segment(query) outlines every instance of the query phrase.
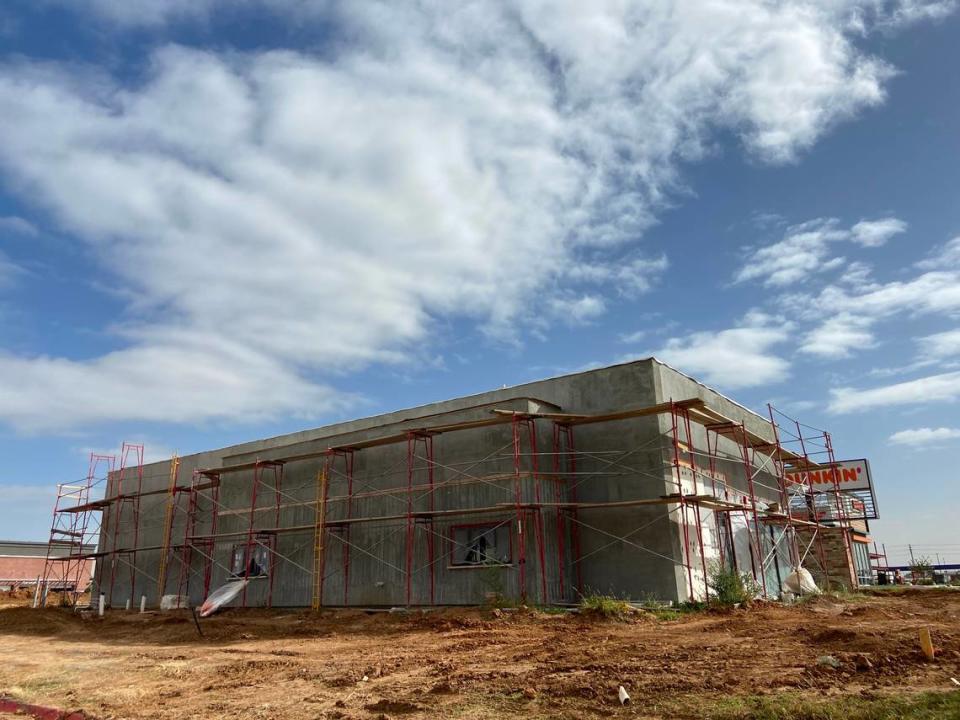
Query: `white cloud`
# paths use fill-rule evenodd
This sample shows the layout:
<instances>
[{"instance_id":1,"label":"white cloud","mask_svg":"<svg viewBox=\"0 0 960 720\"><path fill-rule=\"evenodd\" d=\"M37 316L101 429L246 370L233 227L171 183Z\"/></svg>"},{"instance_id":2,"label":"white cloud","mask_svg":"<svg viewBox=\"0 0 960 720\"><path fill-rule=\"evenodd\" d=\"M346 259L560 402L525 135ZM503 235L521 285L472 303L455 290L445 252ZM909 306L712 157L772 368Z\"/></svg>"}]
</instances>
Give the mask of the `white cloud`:
<instances>
[{"instance_id":1,"label":"white cloud","mask_svg":"<svg viewBox=\"0 0 960 720\"><path fill-rule=\"evenodd\" d=\"M15 216L0 217L0 236L9 233L9 234L35 237L40 233L33 224L23 218Z\"/></svg>"},{"instance_id":2,"label":"white cloud","mask_svg":"<svg viewBox=\"0 0 960 720\"><path fill-rule=\"evenodd\" d=\"M895 29L907 25L928 20L940 20L954 12L958 6L955 0L933 0L932 2L923 0L904 0L903 2L895 3L891 13L881 18L880 26Z\"/></svg>"},{"instance_id":3,"label":"white cloud","mask_svg":"<svg viewBox=\"0 0 960 720\"><path fill-rule=\"evenodd\" d=\"M866 274L845 273L838 282L827 287L815 296L801 294L788 298L789 304L808 319L826 317L817 327L806 335L803 351L827 357L846 357L856 350L874 347L872 327L880 321L902 315L912 316L938 314L954 317L960 315L960 271L943 270L922 273L906 280L883 283L872 282ZM933 356L930 352L941 352L955 341L950 333L942 336L930 336L930 340L919 340L923 352L911 368L923 367L943 358ZM950 253L949 245L940 254Z\"/></svg>"},{"instance_id":4,"label":"white cloud","mask_svg":"<svg viewBox=\"0 0 960 720\"><path fill-rule=\"evenodd\" d=\"M341 402L324 378L369 362L395 362L428 342L434 319L458 315L478 322L491 336L511 338L563 307L584 321L604 310L605 296L641 293L665 267L665 259L646 259L634 245L679 184L678 163L700 158L719 128L737 133L748 151L765 162L792 161L834 124L882 101L888 66L856 48L850 20L862 3L687 2L672 6L627 3L489 4L269 1L279 13L324 13L325 33L351 39L323 58L297 52L215 53L162 46L143 81L130 86L74 68L22 61L0 67L0 170L66 232L84 241L130 304L123 322L112 329L122 348L94 359L0 356L0 418L26 429L66 428L108 419L190 422L319 413ZM235 9L219 2L89 0L87 8L124 24L158 25ZM744 328L754 344L767 342L773 329ZM772 377L784 371L777 361L760 363L761 376Z\"/></svg>"},{"instance_id":5,"label":"white cloud","mask_svg":"<svg viewBox=\"0 0 960 720\"><path fill-rule=\"evenodd\" d=\"M952 402L960 398L960 372L950 372L885 386L868 389L860 389L849 387L832 389L829 410L836 413L845 413L869 410L882 407Z\"/></svg>"},{"instance_id":6,"label":"white cloud","mask_svg":"<svg viewBox=\"0 0 960 720\"><path fill-rule=\"evenodd\" d=\"M556 297L551 300L550 309L557 318L570 324L579 324L587 322L600 316L605 312L606 308L603 298L590 295L585 295L578 297Z\"/></svg>"},{"instance_id":7,"label":"white cloud","mask_svg":"<svg viewBox=\"0 0 960 720\"><path fill-rule=\"evenodd\" d=\"M886 218L874 221L862 220L849 229L842 228L837 220L832 218L820 218L787 228L782 239L776 243L751 250L735 275L734 282L739 283L751 280L761 280L765 287L779 287L794 284L820 273L839 268L847 264L846 259L832 255L832 242L850 241L866 247L880 246L893 235L906 229L907 223L895 218ZM848 263L849 268L856 269L857 263Z\"/></svg>"},{"instance_id":8,"label":"white cloud","mask_svg":"<svg viewBox=\"0 0 960 720\"><path fill-rule=\"evenodd\" d=\"M830 219L821 219L788 228L782 241L763 247L751 252L733 280L738 283L761 278L764 286L783 286L795 283L830 267L836 267L837 262L827 260L830 242L845 239L850 235L838 227L837 221Z\"/></svg>"},{"instance_id":9,"label":"white cloud","mask_svg":"<svg viewBox=\"0 0 960 720\"><path fill-rule=\"evenodd\" d=\"M648 331L644 330L639 330L629 333L624 333L620 334L619 339L622 342L628 344L633 344L638 342L648 335Z\"/></svg>"},{"instance_id":10,"label":"white cloud","mask_svg":"<svg viewBox=\"0 0 960 720\"><path fill-rule=\"evenodd\" d=\"M921 358L926 361L935 362L960 356L960 329L956 329L926 336L917 339L921 352Z\"/></svg>"},{"instance_id":11,"label":"white cloud","mask_svg":"<svg viewBox=\"0 0 960 720\"><path fill-rule=\"evenodd\" d=\"M946 268L960 268L960 236L958 236L938 248L926 259L916 264L918 268L926 270L940 270Z\"/></svg>"},{"instance_id":12,"label":"white cloud","mask_svg":"<svg viewBox=\"0 0 960 720\"><path fill-rule=\"evenodd\" d=\"M650 353L658 358L684 372L702 379L707 383L731 389L764 385L780 382L789 376L790 362L770 352L772 348L788 339L791 329L789 323L753 312L745 318L742 326L714 332L696 332L682 338L671 338L659 349Z\"/></svg>"},{"instance_id":13,"label":"white cloud","mask_svg":"<svg viewBox=\"0 0 960 720\"><path fill-rule=\"evenodd\" d=\"M669 263L665 254L654 258L641 257L625 258L613 262L609 261L591 262L588 258L578 262L564 271L564 276L570 280L593 283L604 286L626 296L631 297L647 291L652 287L657 278L668 269Z\"/></svg>"},{"instance_id":14,"label":"white cloud","mask_svg":"<svg viewBox=\"0 0 960 720\"><path fill-rule=\"evenodd\" d=\"M12 261L2 252L0 252L0 289L4 289L15 283L17 279L27 273L24 269Z\"/></svg>"},{"instance_id":15,"label":"white cloud","mask_svg":"<svg viewBox=\"0 0 960 720\"><path fill-rule=\"evenodd\" d=\"M219 13L249 6L261 6L302 18L326 14L332 6L337 6L336 0L40 0L40 1L94 12L109 21L128 26L155 26L163 23L205 18L215 11ZM833 12L838 24L850 30L865 33L875 27L884 30L894 29L926 20L939 20L956 10L955 0L813 0L811 9Z\"/></svg>"},{"instance_id":16,"label":"white cloud","mask_svg":"<svg viewBox=\"0 0 960 720\"><path fill-rule=\"evenodd\" d=\"M875 368L870 371L869 376L881 378L894 376L912 372L933 366L938 366L943 370L955 369L960 363L960 330L951 330L920 337L914 339L918 347L918 353L916 359L907 365L892 367Z\"/></svg>"},{"instance_id":17,"label":"white cloud","mask_svg":"<svg viewBox=\"0 0 960 720\"><path fill-rule=\"evenodd\" d=\"M897 218L890 217L872 221L863 220L854 225L851 229L851 240L865 247L876 247L884 245L891 237L906 231L907 223Z\"/></svg>"},{"instance_id":18,"label":"white cloud","mask_svg":"<svg viewBox=\"0 0 960 720\"><path fill-rule=\"evenodd\" d=\"M863 288L848 288L844 282L827 288L821 293L816 302L824 312L847 312L879 318L902 313L952 313L960 310L960 272L928 272L905 281L897 281L884 284L873 284Z\"/></svg>"},{"instance_id":19,"label":"white cloud","mask_svg":"<svg viewBox=\"0 0 960 720\"><path fill-rule=\"evenodd\" d=\"M922 427L924 428L909 429L896 432L889 437L889 441L895 444L910 445L931 445L941 443L946 441L960 439L960 429L949 428L945 427L934 428Z\"/></svg>"},{"instance_id":20,"label":"white cloud","mask_svg":"<svg viewBox=\"0 0 960 720\"><path fill-rule=\"evenodd\" d=\"M4 387L0 397L0 416L14 420L19 427L28 431L70 428L119 418L186 423L200 422L212 419L248 422L267 420L281 413L304 418L339 408L349 400L323 386L300 380L269 354L236 344L214 345L214 338L170 338L169 344L157 336L145 344L83 362L47 357L23 358L0 354L0 375Z\"/></svg>"},{"instance_id":21,"label":"white cloud","mask_svg":"<svg viewBox=\"0 0 960 720\"><path fill-rule=\"evenodd\" d=\"M844 312L828 319L804 336L800 351L826 358L848 358L854 350L868 349L874 345L874 338L870 328L873 321L869 318L859 317Z\"/></svg>"},{"instance_id":22,"label":"white cloud","mask_svg":"<svg viewBox=\"0 0 960 720\"><path fill-rule=\"evenodd\" d=\"M204 19L218 5L223 4L221 0L40 0L52 4L66 5L77 10L85 5L86 9L122 26L141 27L158 26L169 22ZM250 0L231 0L236 3L248 3Z\"/></svg>"}]
</instances>

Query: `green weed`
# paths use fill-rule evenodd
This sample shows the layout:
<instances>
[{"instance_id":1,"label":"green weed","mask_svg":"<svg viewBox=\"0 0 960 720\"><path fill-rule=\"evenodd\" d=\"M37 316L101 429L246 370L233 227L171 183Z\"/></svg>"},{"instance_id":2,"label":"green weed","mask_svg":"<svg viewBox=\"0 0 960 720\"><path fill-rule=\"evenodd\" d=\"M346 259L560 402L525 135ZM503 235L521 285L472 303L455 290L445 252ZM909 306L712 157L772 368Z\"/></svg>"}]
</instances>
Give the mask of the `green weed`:
<instances>
[{"instance_id":1,"label":"green weed","mask_svg":"<svg viewBox=\"0 0 960 720\"><path fill-rule=\"evenodd\" d=\"M580 612L593 614L608 618L622 619L635 613L635 609L626 601L609 595L595 594L583 595L579 604Z\"/></svg>"},{"instance_id":2,"label":"green weed","mask_svg":"<svg viewBox=\"0 0 960 720\"><path fill-rule=\"evenodd\" d=\"M937 720L944 718L960 717L960 692L926 692L913 695L866 698L856 695L826 700L817 700L789 693L769 696L755 696L727 698L704 710L701 716L706 720Z\"/></svg>"}]
</instances>

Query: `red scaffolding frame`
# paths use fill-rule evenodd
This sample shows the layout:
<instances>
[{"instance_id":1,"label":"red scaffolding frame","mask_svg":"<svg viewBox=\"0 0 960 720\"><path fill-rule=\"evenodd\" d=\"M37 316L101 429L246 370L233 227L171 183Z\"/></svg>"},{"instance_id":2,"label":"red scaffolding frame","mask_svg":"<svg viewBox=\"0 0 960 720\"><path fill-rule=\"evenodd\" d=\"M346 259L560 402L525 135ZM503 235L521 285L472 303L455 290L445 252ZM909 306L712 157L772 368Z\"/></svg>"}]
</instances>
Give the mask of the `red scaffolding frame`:
<instances>
[{"instance_id":1,"label":"red scaffolding frame","mask_svg":"<svg viewBox=\"0 0 960 720\"><path fill-rule=\"evenodd\" d=\"M110 552L110 569L109 592L107 602L112 607L117 567L123 556L130 556L123 559L129 565L130 581L130 600L136 596L136 565L140 526L140 502L143 490L143 485L144 445L124 442L121 449L120 464L116 478L115 502L113 503L114 517L112 522L113 536ZM119 549L120 528L123 523L123 512L126 503L129 503L133 536L133 544L131 548ZM136 492L124 493L124 476L132 453L135 463Z\"/></svg>"},{"instance_id":2,"label":"red scaffolding frame","mask_svg":"<svg viewBox=\"0 0 960 720\"><path fill-rule=\"evenodd\" d=\"M98 508L91 505L91 497L94 487L107 479L114 469L115 456L91 453L86 478L79 484L58 484L43 575L37 591L37 604L44 606L49 589L58 589L70 593L70 605L75 607L81 592L81 575L90 558L85 548L93 545L100 528L100 522L90 529L90 522ZM100 465L106 465L103 476L98 478ZM66 553L56 553L58 549L65 549ZM54 583L59 583L59 588L54 588Z\"/></svg>"},{"instance_id":3,"label":"red scaffolding frame","mask_svg":"<svg viewBox=\"0 0 960 720\"><path fill-rule=\"evenodd\" d=\"M416 428L313 452L196 471L189 486L180 486L174 466L166 490L142 492L142 447L125 443L114 496L100 501L99 507L115 507L110 550L96 555L111 557L111 599L117 556L132 555L131 590L135 587L136 553L149 548L139 548L139 496L168 493L158 596L165 592L167 557L180 556L179 595L189 595L195 553L202 557L203 595L209 592L214 564L225 569L230 577L250 581L254 547L267 548L269 566L265 605L272 606L277 562L283 560L313 575L313 608L328 606L324 583L332 573L342 573L344 606L350 603L352 555L356 552L384 563L401 576L406 605L434 605L437 601L436 564L448 555L436 550L437 520L457 522L464 517L487 514L495 526L510 525L510 568L515 568L518 600L527 601L531 580L541 603L565 602L568 588L584 594L583 561L615 543L654 554L683 568L689 600L705 599L710 594L706 532L714 522L718 538L709 548L722 561L738 566L731 515L742 514L749 542L750 572L767 594L767 564L776 561L777 543L789 536L791 564L802 561L793 528L821 527L817 513L808 521L790 510L797 497L787 485L786 468L831 468L835 462L829 433L819 435L827 463L818 462L799 423L793 426L801 445L794 451L770 407L770 425L766 432L725 416L697 397L598 415L494 409L482 419ZM644 446L660 455L661 471L635 468L629 457L641 449L585 450L575 440L577 426L657 418L657 431ZM446 464L437 458L436 439L444 434L505 425L510 440L481 458ZM649 506L667 507L642 526L618 536L583 520L582 510ZM364 548L350 534L354 524L375 522L403 534L402 562L393 566L378 547ZM608 482L624 476L652 482L653 495L632 483L641 496L620 500L581 502L579 488L585 483ZM405 444L406 452L397 465L357 484L356 462L359 452L392 444ZM678 522L682 548L676 558L637 543L636 532L662 520ZM320 462L310 499L289 493L283 486L284 469L289 463ZM277 536L285 533L312 533L314 563L307 569L282 552ZM484 484L498 501L471 506L437 506L437 492L456 498L461 487ZM228 477L251 477L249 506L224 507L219 490ZM243 550L242 573L215 560L220 544L230 541ZM123 504L134 505L133 548L118 548ZM283 508L314 506L316 519L308 525L284 525ZM776 480L765 500L780 499L779 507L760 508L757 477L762 472ZM138 455L138 493L123 492L128 454ZM721 460L743 469L742 489L732 485L717 467ZM584 556L580 537L585 530L610 540ZM245 527L221 533L217 519L224 514L245 518ZM765 556L767 539L760 530L767 524L784 526ZM185 512L182 544L170 544L177 516ZM542 440L552 441L552 472L544 470ZM330 565L331 537L340 544L339 568ZM555 532L550 549L546 531L548 516ZM248 592L245 584L240 605L248 606ZM842 519L843 505L837 496L836 515ZM272 506L260 501L272 494ZM537 565L531 576L530 559Z\"/></svg>"},{"instance_id":4,"label":"red scaffolding frame","mask_svg":"<svg viewBox=\"0 0 960 720\"><path fill-rule=\"evenodd\" d=\"M220 487L219 477L194 470L189 486L179 486L174 481L173 516L171 523L171 533L174 525L180 497L186 496L186 507L184 511L184 532L182 542L169 548L172 552L179 550L179 570L177 588L178 604L181 598L189 597L191 576L193 572L194 555L200 556L202 563L201 577L203 581L203 590L204 598L209 592L211 583L214 558L215 542L212 537L195 538L197 525L201 520L201 513L209 516L206 521L210 528L210 535L214 537L217 531ZM162 597L165 591L165 583L158 577L158 596ZM207 509L201 510L201 502L206 502Z\"/></svg>"},{"instance_id":5,"label":"red scaffolding frame","mask_svg":"<svg viewBox=\"0 0 960 720\"><path fill-rule=\"evenodd\" d=\"M835 582L831 575L823 540L826 532L839 532L848 564L852 563L852 554L849 518L847 514L840 485L840 477L831 435L828 431L804 424L769 404L768 411L778 453L784 459L779 468L783 490L784 506L776 517L769 518L768 522L780 523L789 528L796 544L794 551L802 563L812 546L816 546L816 555L825 586L829 589ZM825 491L815 489L811 474L818 470L821 477L830 477L833 490ZM797 538L798 533L810 534L810 541L801 555ZM802 481L798 484L788 478L788 470L790 475L799 475ZM855 572L848 579L855 585Z\"/></svg>"}]
</instances>

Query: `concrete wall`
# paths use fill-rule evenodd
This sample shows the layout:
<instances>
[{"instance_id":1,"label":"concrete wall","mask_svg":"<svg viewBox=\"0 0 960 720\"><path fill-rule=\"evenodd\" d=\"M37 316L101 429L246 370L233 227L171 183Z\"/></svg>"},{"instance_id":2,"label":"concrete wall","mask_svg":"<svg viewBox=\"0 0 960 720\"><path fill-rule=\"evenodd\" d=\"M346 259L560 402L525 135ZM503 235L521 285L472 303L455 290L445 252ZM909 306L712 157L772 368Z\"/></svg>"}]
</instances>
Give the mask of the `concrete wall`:
<instances>
[{"instance_id":1,"label":"concrete wall","mask_svg":"<svg viewBox=\"0 0 960 720\"><path fill-rule=\"evenodd\" d=\"M550 507L542 511L543 558L534 539L539 521L533 511L525 515L522 533L513 506L516 488L510 424L435 434L433 511L504 506L501 512L439 516L416 524L411 603L429 604L432 574L434 603L476 604L492 591L537 602L574 601L579 580L581 592L597 591L631 598L688 599L691 589L682 558L683 524L676 505L581 509L574 520ZM490 417L493 407L524 412L604 413L696 397L761 434L769 429L762 418L652 358L255 442L181 458L179 484L187 485L194 470L312 453L401 432ZM550 421L536 422L541 501L598 502L657 498L678 489L672 467L669 414L575 427L576 473L572 473L566 455L555 472ZM406 520L396 519L351 525L349 532L333 525L325 543L324 604L397 605L406 603ZM318 457L284 465L279 527L304 529L260 538L266 544L277 543L272 592L273 606L309 606L313 592L315 502L322 459ZM215 515L220 539L212 549L213 563L203 561L211 549L199 545L189 562L189 593L194 604L203 598L206 567L211 566L213 588L228 580L233 546L247 543L253 471L223 474L217 507L201 492L193 536L210 535ZM354 493L382 491L381 496L354 499L348 508L342 463L330 475L328 518L397 516L406 512L405 489L408 481L406 442L361 449L354 453ZM113 575L112 606L122 606L132 593L135 605L144 593L152 606L161 594L156 587L167 497L162 493L141 498L139 544L134 573L129 553L100 564L99 585L108 596ZM449 561L453 526L482 521L509 526L513 550L510 566L493 569L453 567ZM255 529L274 528L276 508L272 471L264 471L258 489ZM521 445L523 472L519 483L523 502L534 502L538 482L532 475L530 438L524 435ZM720 463L721 491L745 490L743 463ZM143 491L164 490L169 483L169 462L144 467ZM703 512L699 523L712 560L722 542L713 513ZM118 548L132 547L132 502L121 503ZM181 572L180 551L170 554L164 594L176 593ZM270 593L269 581L257 579L248 587L247 605L264 605ZM181 544L186 531L186 492L174 514L173 541ZM100 547L112 548L116 509L105 524ZM427 484L426 461L416 461L412 484ZM413 509L428 511L431 493L420 493ZM520 543L526 552L525 586L520 588ZM122 481L125 494L136 484L135 472L127 470ZM109 496L117 493L118 477L111 478ZM345 588L344 555L349 560L349 582ZM580 563L572 562L574 545L579 545ZM454 484L481 475L484 482ZM707 443L694 431L694 442L701 448ZM704 584L702 574L694 579L694 590ZM683 488L691 492L692 473Z\"/></svg>"}]
</instances>

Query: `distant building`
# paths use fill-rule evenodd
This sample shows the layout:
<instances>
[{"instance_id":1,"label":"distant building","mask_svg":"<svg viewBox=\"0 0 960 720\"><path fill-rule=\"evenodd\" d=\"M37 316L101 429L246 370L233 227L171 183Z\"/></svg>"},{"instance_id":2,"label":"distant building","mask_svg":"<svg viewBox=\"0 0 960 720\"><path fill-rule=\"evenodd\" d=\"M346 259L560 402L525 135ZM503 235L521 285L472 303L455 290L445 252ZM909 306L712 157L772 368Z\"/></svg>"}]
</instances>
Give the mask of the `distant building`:
<instances>
[{"instance_id":1,"label":"distant building","mask_svg":"<svg viewBox=\"0 0 960 720\"><path fill-rule=\"evenodd\" d=\"M48 542L22 541L0 541L0 590L9 590L24 587L35 587L38 578L43 578L48 549ZM85 559L81 574L81 586L77 592L85 592L91 582L94 566L94 559ZM55 555L67 553L65 548L53 550ZM84 547L86 552L91 553L96 549L92 545ZM53 590L61 589L54 586Z\"/></svg>"}]
</instances>

